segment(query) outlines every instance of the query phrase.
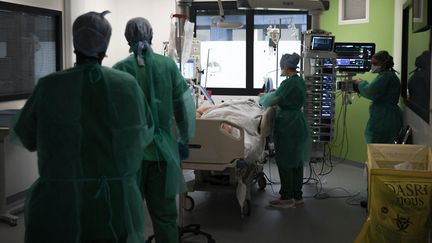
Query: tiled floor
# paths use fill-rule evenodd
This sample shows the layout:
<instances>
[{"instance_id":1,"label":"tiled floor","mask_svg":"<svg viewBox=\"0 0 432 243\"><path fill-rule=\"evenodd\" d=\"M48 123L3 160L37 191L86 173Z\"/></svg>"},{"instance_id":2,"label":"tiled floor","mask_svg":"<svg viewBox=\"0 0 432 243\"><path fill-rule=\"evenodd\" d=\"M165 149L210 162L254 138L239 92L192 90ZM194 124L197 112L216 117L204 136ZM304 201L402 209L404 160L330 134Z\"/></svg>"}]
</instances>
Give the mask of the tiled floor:
<instances>
[{"instance_id":1,"label":"tiled floor","mask_svg":"<svg viewBox=\"0 0 432 243\"><path fill-rule=\"evenodd\" d=\"M359 203L360 199L364 199L366 192L366 182L363 174L363 170L359 165L345 164L338 164L330 174L322 178L322 191L331 197L319 200L312 197L316 194L316 184L309 184L304 186L305 204L296 208L286 209L273 209L268 207L268 201L278 196L279 186L276 182L272 188L269 184L264 191L253 190L251 204L251 216L241 217L239 207L234 192L194 192L189 194L195 200L195 208L190 212L185 212L184 217L185 224L197 223L202 225L202 230L211 234L217 243L285 243L289 242L298 243L339 243L352 242L360 230L363 223L366 219L366 211L358 205L349 205ZM22 214L17 227L0 224L0 243L23 243L24 230ZM207 242L204 237L187 235L183 238L183 242ZM276 166L271 164L271 179L275 182L279 181ZM146 235L150 235L152 230L150 221L146 212ZM265 167L266 174L270 176L268 163ZM357 195L352 198L346 198L347 195ZM319 164L315 171L320 171ZM308 175L307 169L304 175Z\"/></svg>"}]
</instances>

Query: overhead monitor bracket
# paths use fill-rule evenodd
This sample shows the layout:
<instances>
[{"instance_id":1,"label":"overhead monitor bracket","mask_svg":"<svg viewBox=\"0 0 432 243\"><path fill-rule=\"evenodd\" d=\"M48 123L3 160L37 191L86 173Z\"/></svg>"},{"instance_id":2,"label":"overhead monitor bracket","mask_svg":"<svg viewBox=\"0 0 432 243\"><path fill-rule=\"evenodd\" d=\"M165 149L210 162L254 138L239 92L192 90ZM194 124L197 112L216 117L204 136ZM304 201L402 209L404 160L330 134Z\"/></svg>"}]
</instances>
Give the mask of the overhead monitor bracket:
<instances>
[{"instance_id":1,"label":"overhead monitor bracket","mask_svg":"<svg viewBox=\"0 0 432 243\"><path fill-rule=\"evenodd\" d=\"M237 9L248 9L267 10L271 9L278 10L298 10L307 11L312 17L312 30L319 30L320 14L324 11L328 10L330 4L328 0L264 0L237 0Z\"/></svg>"},{"instance_id":2,"label":"overhead monitor bracket","mask_svg":"<svg viewBox=\"0 0 432 243\"><path fill-rule=\"evenodd\" d=\"M265 0L267 1L259 0L237 0L237 5L238 9L261 9L265 10L270 9L283 9L296 10L319 11L325 11L329 9L329 0Z\"/></svg>"}]
</instances>

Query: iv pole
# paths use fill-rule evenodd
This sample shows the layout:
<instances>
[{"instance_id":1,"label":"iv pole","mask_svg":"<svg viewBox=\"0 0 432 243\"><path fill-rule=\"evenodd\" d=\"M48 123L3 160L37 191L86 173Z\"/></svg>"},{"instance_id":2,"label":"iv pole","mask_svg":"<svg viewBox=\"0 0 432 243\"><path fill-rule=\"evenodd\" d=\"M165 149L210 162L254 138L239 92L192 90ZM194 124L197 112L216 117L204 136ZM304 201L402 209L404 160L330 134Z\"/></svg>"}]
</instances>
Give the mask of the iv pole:
<instances>
[{"instance_id":1,"label":"iv pole","mask_svg":"<svg viewBox=\"0 0 432 243\"><path fill-rule=\"evenodd\" d=\"M281 24L281 19L279 19L279 39L277 40L276 49L276 77L275 75L276 79L276 87L274 88L278 88L279 86L279 67L278 63L279 64L278 60L279 48L279 41L281 38L282 33L281 26L282 22Z\"/></svg>"}]
</instances>

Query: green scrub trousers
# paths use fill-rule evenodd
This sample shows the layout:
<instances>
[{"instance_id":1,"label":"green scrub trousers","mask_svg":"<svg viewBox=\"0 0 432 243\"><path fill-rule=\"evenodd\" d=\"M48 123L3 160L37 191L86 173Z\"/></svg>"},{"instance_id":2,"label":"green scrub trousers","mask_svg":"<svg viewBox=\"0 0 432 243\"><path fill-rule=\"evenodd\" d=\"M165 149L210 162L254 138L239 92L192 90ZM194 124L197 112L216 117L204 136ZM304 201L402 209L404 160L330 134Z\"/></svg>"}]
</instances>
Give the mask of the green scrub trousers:
<instances>
[{"instance_id":1,"label":"green scrub trousers","mask_svg":"<svg viewBox=\"0 0 432 243\"><path fill-rule=\"evenodd\" d=\"M299 166L294 168L288 168L284 166L279 166L278 164L279 176L280 176L281 188L279 192L280 195L282 200L293 199L297 200L301 200L302 198L303 175L303 166Z\"/></svg>"},{"instance_id":2,"label":"green scrub trousers","mask_svg":"<svg viewBox=\"0 0 432 243\"><path fill-rule=\"evenodd\" d=\"M179 242L178 226L177 225L177 209L175 196L169 198L165 193L165 186L167 171L167 163L164 161L144 161L142 169L141 189L148 208L148 210L152 220L156 243L174 243Z\"/></svg>"}]
</instances>

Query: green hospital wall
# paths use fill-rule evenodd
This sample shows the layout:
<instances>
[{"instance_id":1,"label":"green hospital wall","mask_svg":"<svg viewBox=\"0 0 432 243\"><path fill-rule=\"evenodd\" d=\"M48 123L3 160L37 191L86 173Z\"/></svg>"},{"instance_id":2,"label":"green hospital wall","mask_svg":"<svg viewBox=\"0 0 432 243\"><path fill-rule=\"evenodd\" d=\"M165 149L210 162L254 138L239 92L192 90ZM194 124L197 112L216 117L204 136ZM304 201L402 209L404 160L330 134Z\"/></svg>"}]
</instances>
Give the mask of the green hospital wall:
<instances>
[{"instance_id":1,"label":"green hospital wall","mask_svg":"<svg viewBox=\"0 0 432 243\"><path fill-rule=\"evenodd\" d=\"M394 24L394 0L370 0L369 17L369 23L359 24L351 24L339 25L338 21L339 17L339 0L330 0L330 9L322 14L320 22L321 29L331 32L335 37L335 42L371 42L376 44L376 50L386 50L393 54ZM346 159L354 161L362 162L366 161L367 157L366 143L363 132L369 116L368 111L370 101L364 98L360 98L356 95L353 95L354 99L351 105L348 106L346 120L347 133L348 141L342 144L343 125L342 116L335 126L337 140L333 142L332 149L332 155L339 157L344 158L346 153ZM372 81L375 76L374 74L367 73L355 76L354 79L362 79ZM339 115L341 106L341 96L336 101L336 120ZM348 147L348 152L341 151L343 146Z\"/></svg>"}]
</instances>

